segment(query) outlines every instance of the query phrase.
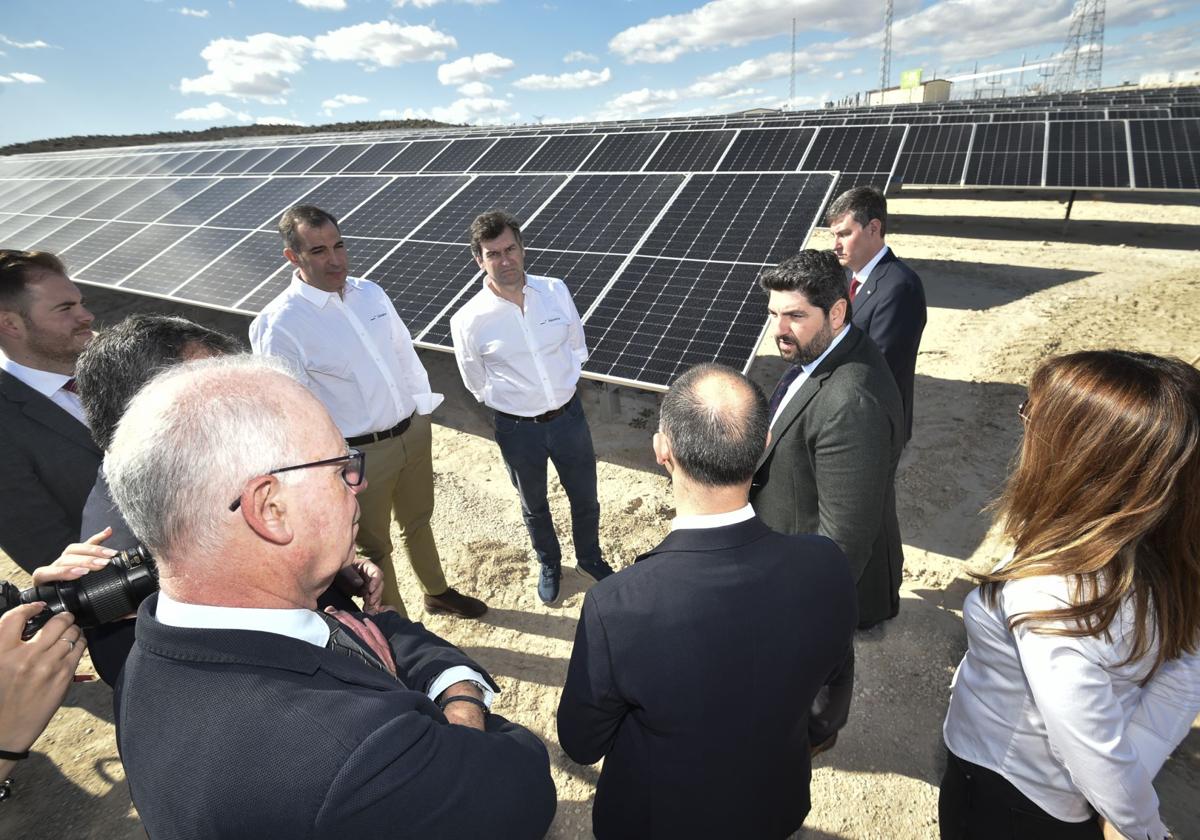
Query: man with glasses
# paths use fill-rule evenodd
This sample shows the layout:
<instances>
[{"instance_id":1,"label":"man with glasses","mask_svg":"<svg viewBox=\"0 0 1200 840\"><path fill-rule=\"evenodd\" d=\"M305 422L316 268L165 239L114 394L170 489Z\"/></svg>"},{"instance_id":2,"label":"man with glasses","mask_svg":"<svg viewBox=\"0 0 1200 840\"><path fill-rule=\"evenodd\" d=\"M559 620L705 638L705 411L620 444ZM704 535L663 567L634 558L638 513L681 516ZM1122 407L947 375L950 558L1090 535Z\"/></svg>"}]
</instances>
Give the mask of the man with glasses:
<instances>
[{"instance_id":1,"label":"man with glasses","mask_svg":"<svg viewBox=\"0 0 1200 840\"><path fill-rule=\"evenodd\" d=\"M424 593L424 606L430 612L477 618L488 609L482 601L455 591L446 581L431 525L434 503L430 413L442 402L442 395L433 393L408 331L385 292L374 282L349 276L347 251L335 217L312 205L298 205L285 211L279 222L285 256L296 268L290 285L255 318L249 330L254 353L285 358L334 419L349 444L369 454L375 471L371 485L360 497L362 516L357 542L365 555L385 572L384 602L404 611L392 556L391 519L398 524L408 559Z\"/></svg>"},{"instance_id":2,"label":"man with glasses","mask_svg":"<svg viewBox=\"0 0 1200 840\"><path fill-rule=\"evenodd\" d=\"M117 736L134 803L150 836L354 837L391 832L405 836L542 838L553 817L556 799L546 749L536 735L488 711L496 683L461 651L395 612L369 616L316 608L318 596L354 557L360 492L369 486L364 453L350 447L320 402L271 359L237 356L184 363L160 374L133 399L115 434L104 463L112 493L133 529L158 560L161 591L142 603L137 638L116 694Z\"/></svg>"}]
</instances>

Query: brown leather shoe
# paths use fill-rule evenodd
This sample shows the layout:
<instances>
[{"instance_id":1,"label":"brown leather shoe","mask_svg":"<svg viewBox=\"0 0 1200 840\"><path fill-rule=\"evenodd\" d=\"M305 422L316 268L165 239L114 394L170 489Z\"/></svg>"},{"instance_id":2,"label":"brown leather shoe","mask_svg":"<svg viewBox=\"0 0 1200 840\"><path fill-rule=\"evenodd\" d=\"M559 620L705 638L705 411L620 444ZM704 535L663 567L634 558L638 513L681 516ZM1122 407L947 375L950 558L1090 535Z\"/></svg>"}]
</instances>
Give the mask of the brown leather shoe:
<instances>
[{"instance_id":1,"label":"brown leather shoe","mask_svg":"<svg viewBox=\"0 0 1200 840\"><path fill-rule=\"evenodd\" d=\"M810 758L814 757L834 747L838 739L838 733L836 732L820 744L810 746Z\"/></svg>"},{"instance_id":2,"label":"brown leather shoe","mask_svg":"<svg viewBox=\"0 0 1200 840\"><path fill-rule=\"evenodd\" d=\"M447 613L470 619L478 618L487 612L487 605L480 600L460 593L450 587L445 592L435 596L426 594L424 598L424 604L427 611L434 614Z\"/></svg>"}]
</instances>

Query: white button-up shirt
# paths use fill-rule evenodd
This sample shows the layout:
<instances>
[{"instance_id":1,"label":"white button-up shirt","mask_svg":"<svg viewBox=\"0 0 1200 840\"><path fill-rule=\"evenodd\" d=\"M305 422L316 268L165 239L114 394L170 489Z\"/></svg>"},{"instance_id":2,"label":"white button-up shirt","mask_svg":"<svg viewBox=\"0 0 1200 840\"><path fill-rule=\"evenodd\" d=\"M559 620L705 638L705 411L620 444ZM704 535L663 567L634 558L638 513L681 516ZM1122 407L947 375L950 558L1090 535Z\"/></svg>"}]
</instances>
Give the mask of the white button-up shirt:
<instances>
[{"instance_id":1,"label":"white button-up shirt","mask_svg":"<svg viewBox=\"0 0 1200 840\"><path fill-rule=\"evenodd\" d=\"M999 773L1053 817L1072 822L1087 820L1094 808L1128 838L1166 838L1152 781L1171 751L1187 734L1200 708L1200 654L1185 655L1160 667L1146 686L1139 685L1153 660L1154 646L1146 658L1124 665L1132 636L1133 604L1125 602L1108 630L1111 636L1076 638L1035 633L1028 623L1011 632L1007 621L1016 614L1058 608L1073 603L1067 578L1045 576L1006 582L996 608L989 607L977 589L966 598L963 613L970 646L955 675L944 732L947 747L961 758Z\"/></svg>"},{"instance_id":2,"label":"white button-up shirt","mask_svg":"<svg viewBox=\"0 0 1200 840\"><path fill-rule=\"evenodd\" d=\"M451 332L456 359L465 385L478 401L497 411L529 418L562 407L571 399L588 356L582 323L566 285L559 279L525 275L524 309L492 292L485 277L482 288L451 318Z\"/></svg>"},{"instance_id":3,"label":"white button-up shirt","mask_svg":"<svg viewBox=\"0 0 1200 840\"><path fill-rule=\"evenodd\" d=\"M857 278L861 284L866 284L872 271L887 253L890 248L885 244L876 255L858 272L852 272L852 276Z\"/></svg>"},{"instance_id":4,"label":"white button-up shirt","mask_svg":"<svg viewBox=\"0 0 1200 840\"><path fill-rule=\"evenodd\" d=\"M85 415L78 394L65 390L63 387L71 377L63 374L40 370L19 364L0 353L0 367L26 385L49 399L80 422L90 428Z\"/></svg>"},{"instance_id":5,"label":"white button-up shirt","mask_svg":"<svg viewBox=\"0 0 1200 840\"><path fill-rule=\"evenodd\" d=\"M428 376L415 351L410 334L387 295L377 284L365 279L347 278L343 296L321 290L302 281L296 272L288 289L275 298L253 321L249 330L253 352L288 359L302 382L326 407L344 438L388 430L410 415L431 413L443 400L442 395L431 392Z\"/></svg>"}]
</instances>

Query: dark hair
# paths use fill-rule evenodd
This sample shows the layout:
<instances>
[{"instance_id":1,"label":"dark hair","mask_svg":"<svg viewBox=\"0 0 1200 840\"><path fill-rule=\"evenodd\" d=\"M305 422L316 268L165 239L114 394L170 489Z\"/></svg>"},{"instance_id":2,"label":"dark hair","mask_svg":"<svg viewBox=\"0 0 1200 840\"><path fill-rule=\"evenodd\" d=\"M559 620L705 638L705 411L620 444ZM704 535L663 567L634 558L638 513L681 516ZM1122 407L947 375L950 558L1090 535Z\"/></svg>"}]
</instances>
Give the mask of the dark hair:
<instances>
[{"instance_id":1,"label":"dark hair","mask_svg":"<svg viewBox=\"0 0 1200 840\"><path fill-rule=\"evenodd\" d=\"M0 309L17 312L24 316L28 313L26 309L27 301L26 291L32 269L39 269L66 276L67 272L63 262L56 256L48 252L0 249Z\"/></svg>"},{"instance_id":2,"label":"dark hair","mask_svg":"<svg viewBox=\"0 0 1200 840\"><path fill-rule=\"evenodd\" d=\"M1014 616L1012 626L1031 621L1039 632L1076 637L1104 635L1128 598L1134 606L1134 626L1127 663L1147 658L1152 644L1158 644L1146 680L1161 663L1195 651L1200 643L1200 371L1179 360L1130 351L1110 350L1080 352L1047 360L1034 373L1030 383L1025 434L1019 459L998 505L998 521L1015 545L1013 561L993 573L978 575L986 600L995 605L1004 582L1042 575L1065 575L1073 584L1071 605Z\"/></svg>"},{"instance_id":3,"label":"dark hair","mask_svg":"<svg viewBox=\"0 0 1200 840\"><path fill-rule=\"evenodd\" d=\"M880 237L886 235L887 217L887 204L885 195L876 188L868 186L859 186L846 191L836 198L829 206L826 216L826 224L832 224L847 214L851 214L854 220L861 226L866 227L872 219L878 219L880 223Z\"/></svg>"},{"instance_id":4,"label":"dark hair","mask_svg":"<svg viewBox=\"0 0 1200 840\"><path fill-rule=\"evenodd\" d=\"M668 438L676 464L691 478L705 485L716 487L736 486L751 479L766 446L769 421L767 402L757 386L736 370L716 363L695 365L677 378L663 398L660 410L660 431Z\"/></svg>"},{"instance_id":5,"label":"dark hair","mask_svg":"<svg viewBox=\"0 0 1200 840\"><path fill-rule=\"evenodd\" d=\"M130 400L155 374L182 361L182 357L189 345L199 344L216 354L242 353L243 348L235 338L180 317L148 314L136 314L99 333L87 346L76 363L75 374L79 395L95 441L103 449L108 449L117 425Z\"/></svg>"},{"instance_id":6,"label":"dark hair","mask_svg":"<svg viewBox=\"0 0 1200 840\"><path fill-rule=\"evenodd\" d=\"M278 230L287 248L297 252L301 246L296 231L297 227L302 224L309 227L318 228L326 224L331 224L340 231L340 227L336 217L315 205L301 204L289 208L281 215L278 225Z\"/></svg>"},{"instance_id":7,"label":"dark hair","mask_svg":"<svg viewBox=\"0 0 1200 840\"><path fill-rule=\"evenodd\" d=\"M511 230L518 245L523 248L523 244L519 222L511 214L501 209L493 209L476 217L471 224L469 231L471 253L478 258L482 256L481 242L492 240L500 236L506 227Z\"/></svg>"},{"instance_id":8,"label":"dark hair","mask_svg":"<svg viewBox=\"0 0 1200 840\"><path fill-rule=\"evenodd\" d=\"M804 249L777 265L763 271L759 278L760 286L767 291L801 292L807 299L809 304L822 310L827 316L835 303L840 299L845 300L847 305L845 319L848 323L852 315L845 272L832 251L811 249Z\"/></svg>"}]
</instances>

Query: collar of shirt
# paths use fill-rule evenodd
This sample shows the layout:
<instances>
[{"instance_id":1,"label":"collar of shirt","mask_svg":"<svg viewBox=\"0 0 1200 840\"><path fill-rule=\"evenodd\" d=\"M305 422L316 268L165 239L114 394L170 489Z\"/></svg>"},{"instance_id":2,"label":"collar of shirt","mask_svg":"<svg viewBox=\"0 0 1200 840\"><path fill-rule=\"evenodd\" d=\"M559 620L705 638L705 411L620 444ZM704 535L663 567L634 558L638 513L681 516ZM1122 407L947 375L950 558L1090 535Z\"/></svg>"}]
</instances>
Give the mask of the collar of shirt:
<instances>
[{"instance_id":1,"label":"collar of shirt","mask_svg":"<svg viewBox=\"0 0 1200 840\"><path fill-rule=\"evenodd\" d=\"M50 399L72 377L64 374L35 369L20 364L0 354L0 367L34 390Z\"/></svg>"},{"instance_id":2,"label":"collar of shirt","mask_svg":"<svg viewBox=\"0 0 1200 840\"><path fill-rule=\"evenodd\" d=\"M853 276L857 277L861 284L865 284L869 278L872 271L889 250L889 247L885 244L875 256L858 272L853 272Z\"/></svg>"},{"instance_id":3,"label":"collar of shirt","mask_svg":"<svg viewBox=\"0 0 1200 840\"><path fill-rule=\"evenodd\" d=\"M163 624L175 627L202 629L246 630L272 633L289 637L323 648L329 640L330 632L325 622L315 611L306 609L285 609L239 608L185 603L173 599L160 590L156 618Z\"/></svg>"},{"instance_id":4,"label":"collar of shirt","mask_svg":"<svg viewBox=\"0 0 1200 840\"><path fill-rule=\"evenodd\" d=\"M332 298L343 298L336 292L328 292L318 288L306 282L301 278L299 269L294 269L292 277L292 286L303 298L319 308L323 308ZM344 287L344 294L360 291L360 281L356 278L347 275Z\"/></svg>"},{"instance_id":5,"label":"collar of shirt","mask_svg":"<svg viewBox=\"0 0 1200 840\"><path fill-rule=\"evenodd\" d=\"M741 508L731 511L715 514L702 514L682 516L678 516L673 519L670 526L671 531L686 529L708 529L722 527L746 521L754 517L755 513L751 505L748 503Z\"/></svg>"},{"instance_id":6,"label":"collar of shirt","mask_svg":"<svg viewBox=\"0 0 1200 840\"><path fill-rule=\"evenodd\" d=\"M812 362L801 366L802 373L790 384L774 415L770 419L771 426L782 413L795 394L806 381L812 373L841 342L850 330L851 325L846 323L840 333L836 335L824 352Z\"/></svg>"}]
</instances>

